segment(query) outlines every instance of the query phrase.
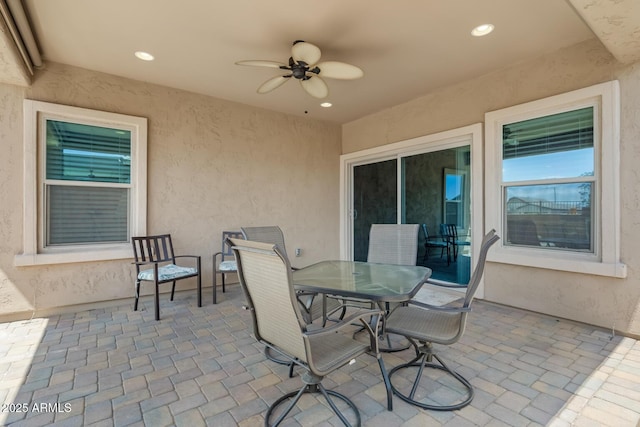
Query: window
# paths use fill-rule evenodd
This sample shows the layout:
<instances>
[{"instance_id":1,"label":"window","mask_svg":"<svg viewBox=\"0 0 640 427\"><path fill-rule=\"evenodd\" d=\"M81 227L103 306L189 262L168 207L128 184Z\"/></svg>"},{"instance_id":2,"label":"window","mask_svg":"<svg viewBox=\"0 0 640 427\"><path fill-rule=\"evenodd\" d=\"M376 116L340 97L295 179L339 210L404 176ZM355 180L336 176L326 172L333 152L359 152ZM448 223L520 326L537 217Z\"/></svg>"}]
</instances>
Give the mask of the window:
<instances>
[{"instance_id":1,"label":"window","mask_svg":"<svg viewBox=\"0 0 640 427\"><path fill-rule=\"evenodd\" d=\"M529 266L619 277L626 276L626 268L619 260L619 180L618 176L619 148L619 84L615 81L486 114L487 228L495 228L502 237L499 247L494 250L489 260Z\"/></svg>"},{"instance_id":2,"label":"window","mask_svg":"<svg viewBox=\"0 0 640 427\"><path fill-rule=\"evenodd\" d=\"M443 180L444 184L443 199L443 222L447 224L453 224L461 228L465 228L465 210L464 208L468 201L469 193L465 191L466 183L466 171L447 168L444 168L444 176Z\"/></svg>"},{"instance_id":3,"label":"window","mask_svg":"<svg viewBox=\"0 0 640 427\"><path fill-rule=\"evenodd\" d=\"M146 233L146 119L142 118L41 102L25 100L25 205L24 252L16 257L16 265L28 265L126 258L130 257L130 236Z\"/></svg>"}]
</instances>

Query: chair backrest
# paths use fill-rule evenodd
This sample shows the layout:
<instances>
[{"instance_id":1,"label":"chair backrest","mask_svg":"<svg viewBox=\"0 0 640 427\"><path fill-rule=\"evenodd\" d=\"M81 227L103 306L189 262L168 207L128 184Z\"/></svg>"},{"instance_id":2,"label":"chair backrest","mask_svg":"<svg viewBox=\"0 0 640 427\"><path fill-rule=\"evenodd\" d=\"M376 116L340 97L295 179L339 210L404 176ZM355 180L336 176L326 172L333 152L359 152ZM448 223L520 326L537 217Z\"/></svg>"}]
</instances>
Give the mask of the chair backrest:
<instances>
[{"instance_id":1,"label":"chair backrest","mask_svg":"<svg viewBox=\"0 0 640 427\"><path fill-rule=\"evenodd\" d=\"M284 238L284 234L279 226L259 226L257 227L241 227L242 233L245 239L252 241L273 244L278 246L287 259L287 255Z\"/></svg>"},{"instance_id":2,"label":"chair backrest","mask_svg":"<svg viewBox=\"0 0 640 427\"><path fill-rule=\"evenodd\" d=\"M146 236L132 237L131 240L133 248L135 262L168 262L175 263L174 251L170 234L163 234L165 235Z\"/></svg>"},{"instance_id":3,"label":"chair backrest","mask_svg":"<svg viewBox=\"0 0 640 427\"><path fill-rule=\"evenodd\" d=\"M247 305L252 314L254 333L258 340L269 344L306 363L307 359L302 333L306 327L299 309L295 292L293 287L291 270L288 260L279 247L271 243L266 243L237 239L229 239L238 265L239 280L247 301Z\"/></svg>"},{"instance_id":4,"label":"chair backrest","mask_svg":"<svg viewBox=\"0 0 640 427\"><path fill-rule=\"evenodd\" d=\"M421 224L421 227L423 231L425 238L428 242L429 239L429 236L428 229L426 224Z\"/></svg>"},{"instance_id":5,"label":"chair backrest","mask_svg":"<svg viewBox=\"0 0 640 427\"><path fill-rule=\"evenodd\" d=\"M457 226L454 224L441 224L442 235L447 237L448 238L453 242L454 242L459 239L458 238Z\"/></svg>"},{"instance_id":6,"label":"chair backrest","mask_svg":"<svg viewBox=\"0 0 640 427\"><path fill-rule=\"evenodd\" d=\"M418 249L418 242L419 224L372 224L370 231L368 257L366 262L404 265L416 265Z\"/></svg>"},{"instance_id":7,"label":"chair backrest","mask_svg":"<svg viewBox=\"0 0 640 427\"><path fill-rule=\"evenodd\" d=\"M429 243L433 242L437 242L439 241L430 241L431 237L428 231L428 228L426 224L421 224L421 227L426 240ZM445 236L444 236L441 231L442 241L439 242L441 243L443 243L445 239L446 240Z\"/></svg>"},{"instance_id":8,"label":"chair backrest","mask_svg":"<svg viewBox=\"0 0 640 427\"><path fill-rule=\"evenodd\" d=\"M490 230L483 238L481 245L477 264L468 283L463 305L465 308L470 306L483 275L487 254L491 246L497 242L500 238L499 236L495 234L495 230Z\"/></svg>"},{"instance_id":9,"label":"chair backrest","mask_svg":"<svg viewBox=\"0 0 640 427\"><path fill-rule=\"evenodd\" d=\"M241 231L222 231L222 235L221 252L223 261L228 258L233 258L233 252L228 240L226 240L230 238L235 239L240 239L244 237Z\"/></svg>"}]
</instances>

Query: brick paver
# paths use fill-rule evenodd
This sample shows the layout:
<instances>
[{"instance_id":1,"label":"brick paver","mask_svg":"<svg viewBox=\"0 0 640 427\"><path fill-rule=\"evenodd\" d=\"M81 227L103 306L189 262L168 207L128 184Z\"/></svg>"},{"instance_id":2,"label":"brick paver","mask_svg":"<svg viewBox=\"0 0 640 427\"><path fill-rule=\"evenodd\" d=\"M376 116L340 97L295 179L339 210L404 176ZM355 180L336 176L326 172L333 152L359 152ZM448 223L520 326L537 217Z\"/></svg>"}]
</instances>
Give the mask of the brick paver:
<instances>
[{"instance_id":1,"label":"brick paver","mask_svg":"<svg viewBox=\"0 0 640 427\"><path fill-rule=\"evenodd\" d=\"M133 312L131 304L108 308L0 324L0 425L21 426L247 426L262 425L267 407L282 394L299 388L300 377L288 378L288 368L265 359L262 346L252 339L250 314L242 309L243 297L238 286L230 286L221 303L198 308L191 293L178 293L174 302L162 300L162 321L153 320L152 300L143 300L141 312ZM384 388L375 359L367 355L327 377L325 385L351 397L359 408L364 426L421 425L480 426L637 426L640 420L640 343L602 329L477 300L462 341L450 346L436 346L436 351L475 386L475 397L470 406L454 412L425 411L394 398L394 412L387 412ZM305 394L286 425L341 425L321 399ZM424 385L419 391L436 400L457 396L439 372L428 374L440 382ZM388 369L413 357L411 350L383 355Z\"/></svg>"}]
</instances>

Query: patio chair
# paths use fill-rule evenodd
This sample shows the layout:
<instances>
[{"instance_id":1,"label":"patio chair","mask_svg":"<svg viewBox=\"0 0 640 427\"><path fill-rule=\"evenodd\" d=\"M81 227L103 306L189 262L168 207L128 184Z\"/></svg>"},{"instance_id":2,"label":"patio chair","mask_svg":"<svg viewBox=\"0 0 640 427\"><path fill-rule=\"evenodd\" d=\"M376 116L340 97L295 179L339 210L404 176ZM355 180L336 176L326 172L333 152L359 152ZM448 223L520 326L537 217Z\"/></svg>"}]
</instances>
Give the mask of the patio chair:
<instances>
[{"instance_id":1,"label":"patio chair","mask_svg":"<svg viewBox=\"0 0 640 427\"><path fill-rule=\"evenodd\" d=\"M282 253L288 258L285 245L284 234L279 226L258 226L256 227L241 227L241 231L244 239L258 242L269 243L276 245L278 245ZM292 269L296 270L293 266Z\"/></svg>"},{"instance_id":2,"label":"patio chair","mask_svg":"<svg viewBox=\"0 0 640 427\"><path fill-rule=\"evenodd\" d=\"M221 278L223 294L225 291L225 283L226 275L230 273L237 273L237 265L231 249L227 242L227 238L242 238L242 231L223 231L222 236L221 251L217 252L213 255L213 303L217 304L217 275L220 274Z\"/></svg>"},{"instance_id":3,"label":"patio chair","mask_svg":"<svg viewBox=\"0 0 640 427\"><path fill-rule=\"evenodd\" d=\"M448 367L445 363L434 351L433 344L451 345L457 342L464 333L467 316L471 309L471 304L483 273L488 250L499 238L493 229L484 236L480 250L479 259L468 284L462 303L457 305L435 306L412 300L407 306L399 306L388 315L385 324L385 332L398 334L407 338L414 347L416 355L410 362L394 367L389 373L392 390L402 400L425 409L442 411L459 409L467 405L472 401L474 394L472 384L458 373ZM444 371L464 387L459 401L449 404L444 404L424 399L418 400L415 394L422 395L426 393L427 387L419 388L425 367L438 369ZM455 393L447 386L447 391L439 396L447 396ZM409 376L409 370L417 368L415 377ZM434 357L438 363L433 362Z\"/></svg>"},{"instance_id":4,"label":"patio chair","mask_svg":"<svg viewBox=\"0 0 640 427\"><path fill-rule=\"evenodd\" d=\"M163 235L131 237L134 255L134 262L136 271L134 312L138 309L140 285L143 281L153 282L155 286L155 320L160 320L159 297L159 285L172 282L171 298L173 302L176 281L193 277L197 277L197 299L198 307L202 307L201 294L201 257L193 255L175 255L170 234ZM193 266L181 266L176 264L176 259L188 259L192 260Z\"/></svg>"},{"instance_id":5,"label":"patio chair","mask_svg":"<svg viewBox=\"0 0 640 427\"><path fill-rule=\"evenodd\" d=\"M447 265L451 264L450 263L450 255L449 251L450 247L446 240L432 240L428 232L427 224L421 224L422 231L425 237L425 253L423 258L423 262L427 261L429 254L429 248L440 248L441 250L440 259L443 255L446 250L448 256L447 261Z\"/></svg>"},{"instance_id":6,"label":"patio chair","mask_svg":"<svg viewBox=\"0 0 640 427\"><path fill-rule=\"evenodd\" d=\"M403 265L416 265L417 260L419 224L372 224L370 231L368 255L367 262Z\"/></svg>"},{"instance_id":7,"label":"patio chair","mask_svg":"<svg viewBox=\"0 0 640 427\"><path fill-rule=\"evenodd\" d=\"M284 420L304 393L321 393L341 421L346 425L352 425L347 418L355 419L354 425L361 425L359 412L354 403L345 396L335 391L325 389L322 383L323 378L366 352L373 351L377 357L383 377L388 380L382 359L377 352L377 332L379 321L372 326L368 323L372 316L382 317L380 310L369 310L355 314L341 322L322 329L310 330L302 314L292 280L292 273L288 259L278 245L235 239L231 239L238 266L240 283L246 298L246 309L252 314L254 335L257 340L305 370L302 376L302 387L298 390L287 393L269 406L265 416L265 425L278 425ZM349 335L341 331L355 321L360 321L370 334L370 340L363 342L352 339ZM341 412L334 402L333 397L346 403L349 414ZM279 407L288 402L287 406L280 411ZM272 416L278 417L272 423Z\"/></svg>"}]
</instances>

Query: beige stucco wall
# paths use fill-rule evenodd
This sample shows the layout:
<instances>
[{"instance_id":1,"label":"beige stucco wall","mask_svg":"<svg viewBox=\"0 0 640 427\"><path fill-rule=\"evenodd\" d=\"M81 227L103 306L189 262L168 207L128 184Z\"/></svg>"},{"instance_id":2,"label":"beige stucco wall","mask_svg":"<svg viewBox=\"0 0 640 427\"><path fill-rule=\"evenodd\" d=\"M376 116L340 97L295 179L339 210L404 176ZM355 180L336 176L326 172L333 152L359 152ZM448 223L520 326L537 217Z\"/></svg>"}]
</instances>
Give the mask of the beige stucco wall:
<instances>
[{"instance_id":1,"label":"beige stucco wall","mask_svg":"<svg viewBox=\"0 0 640 427\"><path fill-rule=\"evenodd\" d=\"M133 270L129 260L24 267L14 268L14 256L22 251L23 205L23 98L140 116L148 118L148 233L172 233L177 252L201 255L204 269L204 304L211 304L212 254L220 249L220 231L252 225L281 225L290 251L297 247L302 248L302 257L292 259L292 265L303 265L319 260L338 256L338 214L340 129L337 125L258 109L235 103L58 64L48 64L29 88L0 84L0 250L0 317L24 317L33 311L42 312L65 306L133 297ZM194 280L180 288L196 287Z\"/></svg>"},{"instance_id":2,"label":"beige stucco wall","mask_svg":"<svg viewBox=\"0 0 640 427\"><path fill-rule=\"evenodd\" d=\"M485 299L492 301L597 325L636 336L640 335L640 222L637 217L640 206L640 176L637 166L640 162L640 63L624 66L618 63L598 41L592 40L561 51L453 86L441 89L407 102L343 125L342 144L344 154L484 121L485 112L491 111L577 89L618 78L621 88L621 244L621 258L628 267L628 278L619 279L492 263L487 266L485 277Z\"/></svg>"}]
</instances>

